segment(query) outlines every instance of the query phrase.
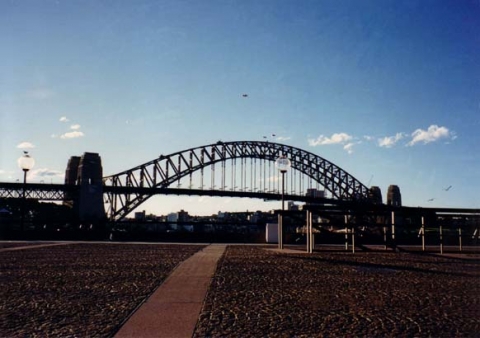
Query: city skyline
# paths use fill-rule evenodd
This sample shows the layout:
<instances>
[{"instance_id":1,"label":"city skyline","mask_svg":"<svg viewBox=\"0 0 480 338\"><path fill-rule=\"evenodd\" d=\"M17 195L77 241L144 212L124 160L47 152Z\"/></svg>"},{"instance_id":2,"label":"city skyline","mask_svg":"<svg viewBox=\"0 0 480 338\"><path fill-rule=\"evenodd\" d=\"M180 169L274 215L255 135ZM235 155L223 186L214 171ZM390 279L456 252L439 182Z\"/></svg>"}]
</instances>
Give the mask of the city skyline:
<instances>
[{"instance_id":1,"label":"city skyline","mask_svg":"<svg viewBox=\"0 0 480 338\"><path fill-rule=\"evenodd\" d=\"M0 4L0 41L4 51L0 56L0 182L14 182L24 177L16 161L27 150L37 162L27 179L31 182L62 183L68 159L89 152L98 153L102 159L104 176L115 174L170 153L222 141L270 141L301 148L331 161L368 186L379 186L385 203L389 184L399 185L405 206L479 208L480 136L480 3L476 1L272 1L120 1L108 4L100 1L53 1L7 1ZM146 201L139 209L156 214L165 214L183 209L191 214L208 215L223 211L269 210L279 208L280 202L225 198L158 196Z\"/></svg>"}]
</instances>

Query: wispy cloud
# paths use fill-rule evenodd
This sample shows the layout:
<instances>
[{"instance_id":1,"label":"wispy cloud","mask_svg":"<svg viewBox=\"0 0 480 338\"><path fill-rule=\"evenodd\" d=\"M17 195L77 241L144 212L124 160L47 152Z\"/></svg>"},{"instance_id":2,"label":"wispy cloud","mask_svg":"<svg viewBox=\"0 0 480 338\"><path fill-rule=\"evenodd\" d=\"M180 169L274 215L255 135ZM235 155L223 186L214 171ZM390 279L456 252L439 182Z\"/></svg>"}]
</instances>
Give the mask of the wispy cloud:
<instances>
[{"instance_id":1,"label":"wispy cloud","mask_svg":"<svg viewBox=\"0 0 480 338\"><path fill-rule=\"evenodd\" d=\"M56 93L52 90L48 88L42 87L38 88L36 88L32 90L30 90L27 94L28 97L36 99L41 100L47 99L54 96Z\"/></svg>"},{"instance_id":2,"label":"wispy cloud","mask_svg":"<svg viewBox=\"0 0 480 338\"><path fill-rule=\"evenodd\" d=\"M35 169L31 170L30 174L30 179L42 179L51 178L49 179L56 178L64 178L64 172L63 172L56 170L44 168L37 168L39 169Z\"/></svg>"},{"instance_id":3,"label":"wispy cloud","mask_svg":"<svg viewBox=\"0 0 480 338\"><path fill-rule=\"evenodd\" d=\"M63 139L69 139L83 137L84 135L84 133L80 131L71 131L73 132L68 132L61 135L60 138Z\"/></svg>"},{"instance_id":4,"label":"wispy cloud","mask_svg":"<svg viewBox=\"0 0 480 338\"><path fill-rule=\"evenodd\" d=\"M66 122L64 123L69 122L69 119L65 116L61 116L63 117L60 117L59 121L62 122Z\"/></svg>"},{"instance_id":5,"label":"wispy cloud","mask_svg":"<svg viewBox=\"0 0 480 338\"><path fill-rule=\"evenodd\" d=\"M280 136L276 138L278 141L286 141L291 139L291 137L281 136Z\"/></svg>"},{"instance_id":6,"label":"wispy cloud","mask_svg":"<svg viewBox=\"0 0 480 338\"><path fill-rule=\"evenodd\" d=\"M415 130L411 135L412 139L407 145L412 146L418 143L422 143L425 144L437 141L437 140L447 138L451 139L455 139L457 135L453 135L448 128L442 126L440 127L437 125L430 125L427 130L419 129Z\"/></svg>"},{"instance_id":7,"label":"wispy cloud","mask_svg":"<svg viewBox=\"0 0 480 338\"><path fill-rule=\"evenodd\" d=\"M385 137L379 139L378 141L378 145L381 147L390 148L394 146L398 141L404 138L405 134L403 133L397 133L395 136Z\"/></svg>"},{"instance_id":8,"label":"wispy cloud","mask_svg":"<svg viewBox=\"0 0 480 338\"><path fill-rule=\"evenodd\" d=\"M81 129L79 128L82 127L78 124L73 124L75 125L71 125L70 128L70 129L75 130Z\"/></svg>"},{"instance_id":9,"label":"wispy cloud","mask_svg":"<svg viewBox=\"0 0 480 338\"><path fill-rule=\"evenodd\" d=\"M17 148L22 149L30 149L35 148L35 145L30 142L23 142L19 144L18 143Z\"/></svg>"},{"instance_id":10,"label":"wispy cloud","mask_svg":"<svg viewBox=\"0 0 480 338\"><path fill-rule=\"evenodd\" d=\"M348 133L335 133L330 137L326 137L328 136L321 135L316 139L309 139L308 142L310 146L328 145L335 144L345 144L349 141L353 139L353 137L352 136L347 134Z\"/></svg>"},{"instance_id":11,"label":"wispy cloud","mask_svg":"<svg viewBox=\"0 0 480 338\"><path fill-rule=\"evenodd\" d=\"M0 169L0 176L7 177L8 179L12 179L14 176L15 172L13 171L9 171Z\"/></svg>"},{"instance_id":12,"label":"wispy cloud","mask_svg":"<svg viewBox=\"0 0 480 338\"><path fill-rule=\"evenodd\" d=\"M347 143L349 144L345 144L343 148L345 150L346 150L348 154L352 154L353 152L353 145L354 147L355 143Z\"/></svg>"}]
</instances>

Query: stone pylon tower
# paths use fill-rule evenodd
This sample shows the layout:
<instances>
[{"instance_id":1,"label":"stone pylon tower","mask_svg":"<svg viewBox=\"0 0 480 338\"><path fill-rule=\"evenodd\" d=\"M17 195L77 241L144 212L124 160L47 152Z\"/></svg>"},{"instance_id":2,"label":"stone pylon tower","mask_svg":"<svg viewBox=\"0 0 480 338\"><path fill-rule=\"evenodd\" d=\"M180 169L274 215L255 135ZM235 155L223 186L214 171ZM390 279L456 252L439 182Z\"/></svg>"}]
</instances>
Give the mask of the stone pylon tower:
<instances>
[{"instance_id":1,"label":"stone pylon tower","mask_svg":"<svg viewBox=\"0 0 480 338\"><path fill-rule=\"evenodd\" d=\"M66 199L65 203L72 206L80 221L85 222L95 222L102 221L106 218L103 201L103 184L102 179L103 173L100 156L96 153L90 153L86 152L81 157L73 156L69 159L65 175L65 185L76 185L80 187L77 197L67 193L65 196Z\"/></svg>"},{"instance_id":2,"label":"stone pylon tower","mask_svg":"<svg viewBox=\"0 0 480 338\"><path fill-rule=\"evenodd\" d=\"M369 190L369 197L371 201L375 204L382 204L382 196L381 189L377 186L371 186Z\"/></svg>"},{"instance_id":3,"label":"stone pylon tower","mask_svg":"<svg viewBox=\"0 0 480 338\"><path fill-rule=\"evenodd\" d=\"M402 203L400 190L398 186L396 185L390 185L388 188L387 201L387 205L398 206L402 206Z\"/></svg>"}]
</instances>

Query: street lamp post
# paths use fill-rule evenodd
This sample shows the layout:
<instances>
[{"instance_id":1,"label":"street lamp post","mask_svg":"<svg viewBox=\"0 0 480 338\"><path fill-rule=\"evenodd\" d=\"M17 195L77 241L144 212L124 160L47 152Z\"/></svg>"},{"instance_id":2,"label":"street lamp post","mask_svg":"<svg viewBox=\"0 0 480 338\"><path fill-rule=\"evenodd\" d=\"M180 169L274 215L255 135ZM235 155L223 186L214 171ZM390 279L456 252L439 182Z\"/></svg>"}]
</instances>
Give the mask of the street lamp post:
<instances>
[{"instance_id":1,"label":"street lamp post","mask_svg":"<svg viewBox=\"0 0 480 338\"><path fill-rule=\"evenodd\" d=\"M23 234L24 228L25 209L26 203L26 184L27 172L32 169L35 163L35 161L29 154L28 156L28 152L24 152L24 155L17 160L18 166L23 170L24 174L23 187L22 198L21 219L21 230Z\"/></svg>"},{"instance_id":2,"label":"street lamp post","mask_svg":"<svg viewBox=\"0 0 480 338\"><path fill-rule=\"evenodd\" d=\"M282 211L280 215L279 214L278 229L278 247L279 249L283 249L283 216L285 208L284 205L284 201L285 181L284 176L288 169L290 168L291 164L290 160L284 155L283 155L276 159L275 165L282 175Z\"/></svg>"}]
</instances>

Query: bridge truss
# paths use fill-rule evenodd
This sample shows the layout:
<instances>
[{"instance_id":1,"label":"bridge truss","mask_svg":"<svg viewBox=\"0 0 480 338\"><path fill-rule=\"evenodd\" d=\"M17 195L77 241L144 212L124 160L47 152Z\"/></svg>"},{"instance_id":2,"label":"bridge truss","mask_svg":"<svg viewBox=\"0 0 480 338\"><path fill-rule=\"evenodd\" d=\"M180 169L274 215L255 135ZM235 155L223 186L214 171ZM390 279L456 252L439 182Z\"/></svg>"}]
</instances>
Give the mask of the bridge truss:
<instances>
[{"instance_id":1,"label":"bridge truss","mask_svg":"<svg viewBox=\"0 0 480 338\"><path fill-rule=\"evenodd\" d=\"M189 149L166 155L161 155L156 159L120 173L104 177L104 195L106 195L107 211L111 220L119 220L127 215L151 196L168 187L187 187L189 191L200 190L206 195L219 196L218 192L229 192L229 196L243 196L263 198L268 193L276 199L281 198L281 179L274 163L279 156L286 156L291 162L291 168L285 176L286 193L294 201L296 196L304 197L309 189L325 190L335 200L366 201L369 197L369 189L351 175L331 162L319 156L301 149L277 143L256 141L238 141L236 142L221 142Z\"/></svg>"},{"instance_id":2,"label":"bridge truss","mask_svg":"<svg viewBox=\"0 0 480 338\"><path fill-rule=\"evenodd\" d=\"M54 201L64 201L66 194L77 194L78 186L69 186L61 184L54 184L32 183L25 184L21 183L0 183L0 198L20 198L41 200Z\"/></svg>"}]
</instances>

